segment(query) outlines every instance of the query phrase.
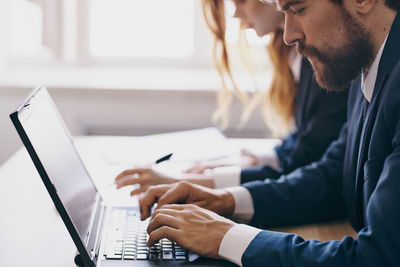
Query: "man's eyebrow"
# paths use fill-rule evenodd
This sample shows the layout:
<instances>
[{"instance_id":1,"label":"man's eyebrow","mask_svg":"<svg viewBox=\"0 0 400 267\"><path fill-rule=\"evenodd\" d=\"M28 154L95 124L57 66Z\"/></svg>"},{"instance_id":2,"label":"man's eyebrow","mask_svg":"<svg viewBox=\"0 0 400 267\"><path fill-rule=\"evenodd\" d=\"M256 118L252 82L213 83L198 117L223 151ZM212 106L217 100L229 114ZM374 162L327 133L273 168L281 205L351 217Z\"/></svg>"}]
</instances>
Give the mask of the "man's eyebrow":
<instances>
[{"instance_id":1,"label":"man's eyebrow","mask_svg":"<svg viewBox=\"0 0 400 267\"><path fill-rule=\"evenodd\" d=\"M287 1L284 5L281 6L281 10L284 11L288 10L292 5L294 5L299 4L305 2L302 0L294 0L290 1L291 0Z\"/></svg>"}]
</instances>

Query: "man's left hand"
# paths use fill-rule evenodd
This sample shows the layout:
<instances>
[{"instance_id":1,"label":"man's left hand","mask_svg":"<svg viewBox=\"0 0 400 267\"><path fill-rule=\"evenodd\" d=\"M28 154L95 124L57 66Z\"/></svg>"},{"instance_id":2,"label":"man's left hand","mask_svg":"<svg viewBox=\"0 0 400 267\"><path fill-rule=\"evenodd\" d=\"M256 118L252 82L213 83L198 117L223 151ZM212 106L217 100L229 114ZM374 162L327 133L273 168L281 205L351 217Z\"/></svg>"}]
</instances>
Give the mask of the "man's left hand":
<instances>
[{"instance_id":1,"label":"man's left hand","mask_svg":"<svg viewBox=\"0 0 400 267\"><path fill-rule=\"evenodd\" d=\"M220 216L215 213L192 204L169 204L163 206L155 211L149 223L147 230L149 235L148 246L152 246L159 240L166 238L176 242L181 246L191 251L204 256L214 258L219 258L218 251L223 238L228 230L236 224L232 221Z\"/></svg>"}]
</instances>

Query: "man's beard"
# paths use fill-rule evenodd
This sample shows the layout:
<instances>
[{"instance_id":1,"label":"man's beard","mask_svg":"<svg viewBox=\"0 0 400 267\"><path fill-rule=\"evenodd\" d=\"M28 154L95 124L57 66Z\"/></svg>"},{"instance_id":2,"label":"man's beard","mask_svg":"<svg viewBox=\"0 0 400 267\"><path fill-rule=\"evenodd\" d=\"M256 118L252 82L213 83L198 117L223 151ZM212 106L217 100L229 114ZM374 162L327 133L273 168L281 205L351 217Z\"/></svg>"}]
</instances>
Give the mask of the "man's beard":
<instances>
[{"instance_id":1,"label":"man's beard","mask_svg":"<svg viewBox=\"0 0 400 267\"><path fill-rule=\"evenodd\" d=\"M320 69L316 63L311 63L314 70L317 83L323 88L327 89L329 91L340 91L348 87L352 81L358 77L363 69L368 67L371 65L374 58L373 45L371 41L371 34L342 7L342 16L345 30L344 35L345 43L338 47L324 47L323 52L315 47L307 46L302 42L298 42L297 48L299 53L303 54L304 56L316 59L325 67Z\"/></svg>"}]
</instances>

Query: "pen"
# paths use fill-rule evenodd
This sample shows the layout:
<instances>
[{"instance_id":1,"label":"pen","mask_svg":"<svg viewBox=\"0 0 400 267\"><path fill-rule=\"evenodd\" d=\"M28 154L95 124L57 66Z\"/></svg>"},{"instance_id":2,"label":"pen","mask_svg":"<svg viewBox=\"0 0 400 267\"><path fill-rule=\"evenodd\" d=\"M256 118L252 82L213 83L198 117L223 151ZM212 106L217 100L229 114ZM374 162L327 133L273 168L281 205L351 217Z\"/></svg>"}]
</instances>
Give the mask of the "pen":
<instances>
[{"instance_id":1,"label":"pen","mask_svg":"<svg viewBox=\"0 0 400 267\"><path fill-rule=\"evenodd\" d=\"M155 164L158 164L162 162L170 159L173 154L174 153L171 153L167 155L160 158L155 161Z\"/></svg>"},{"instance_id":2,"label":"pen","mask_svg":"<svg viewBox=\"0 0 400 267\"><path fill-rule=\"evenodd\" d=\"M174 153L169 153L171 154L168 154L156 160L155 160L153 164L156 165L162 162L169 160L173 154ZM107 186L108 187L114 185L116 185L116 181L114 180L112 183Z\"/></svg>"}]
</instances>

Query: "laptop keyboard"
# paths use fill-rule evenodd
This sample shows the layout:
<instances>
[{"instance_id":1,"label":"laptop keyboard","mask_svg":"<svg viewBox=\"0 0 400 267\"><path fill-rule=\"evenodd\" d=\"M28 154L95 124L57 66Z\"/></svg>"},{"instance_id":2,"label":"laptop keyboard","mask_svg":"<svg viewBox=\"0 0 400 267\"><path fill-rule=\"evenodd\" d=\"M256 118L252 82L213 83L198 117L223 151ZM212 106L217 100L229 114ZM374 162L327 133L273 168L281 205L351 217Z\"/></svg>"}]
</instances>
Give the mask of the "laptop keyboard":
<instances>
[{"instance_id":1,"label":"laptop keyboard","mask_svg":"<svg viewBox=\"0 0 400 267\"><path fill-rule=\"evenodd\" d=\"M148 239L147 228L149 218L144 221L140 220L139 211L134 209L113 209L111 219L110 229L107 236L108 239L106 249L104 255L106 259L125 260L149 260L186 261L188 258L188 254L187 250L179 246L178 244L167 239L162 239L152 247L147 247L146 243Z\"/></svg>"}]
</instances>

